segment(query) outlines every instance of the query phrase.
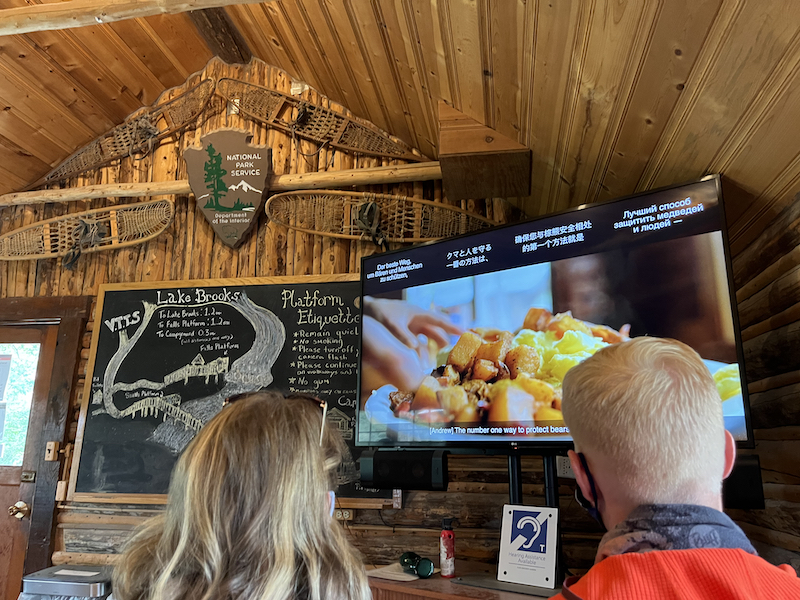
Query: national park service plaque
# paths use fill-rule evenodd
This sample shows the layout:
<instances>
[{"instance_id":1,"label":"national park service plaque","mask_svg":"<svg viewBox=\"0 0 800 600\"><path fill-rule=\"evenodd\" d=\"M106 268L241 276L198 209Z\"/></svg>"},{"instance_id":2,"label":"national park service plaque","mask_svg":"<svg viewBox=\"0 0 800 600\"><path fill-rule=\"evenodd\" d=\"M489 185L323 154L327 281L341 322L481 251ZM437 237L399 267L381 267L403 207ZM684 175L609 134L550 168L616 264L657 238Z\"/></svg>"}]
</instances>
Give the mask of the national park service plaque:
<instances>
[{"instance_id":1,"label":"national park service plaque","mask_svg":"<svg viewBox=\"0 0 800 600\"><path fill-rule=\"evenodd\" d=\"M255 223L264 199L264 194L271 172L271 150L265 146L258 146L250 144L253 135L246 131L227 129L213 132L201 137L201 147L190 147L183 152L187 167L189 183L198 205L216 233L224 243L232 247L238 246Z\"/></svg>"}]
</instances>

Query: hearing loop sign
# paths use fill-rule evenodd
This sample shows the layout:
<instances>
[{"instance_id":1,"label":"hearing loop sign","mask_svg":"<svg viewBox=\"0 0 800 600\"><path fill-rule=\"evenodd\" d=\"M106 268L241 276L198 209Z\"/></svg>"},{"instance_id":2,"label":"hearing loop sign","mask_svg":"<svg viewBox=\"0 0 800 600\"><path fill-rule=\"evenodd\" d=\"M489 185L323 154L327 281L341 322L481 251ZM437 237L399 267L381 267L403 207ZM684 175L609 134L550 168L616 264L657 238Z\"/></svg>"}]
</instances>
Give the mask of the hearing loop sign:
<instances>
[{"instance_id":1,"label":"hearing loop sign","mask_svg":"<svg viewBox=\"0 0 800 600\"><path fill-rule=\"evenodd\" d=\"M558 510L553 508L511 505L504 505L498 569L498 580L514 583L550 588L555 588L555 574L557 543Z\"/></svg>"}]
</instances>

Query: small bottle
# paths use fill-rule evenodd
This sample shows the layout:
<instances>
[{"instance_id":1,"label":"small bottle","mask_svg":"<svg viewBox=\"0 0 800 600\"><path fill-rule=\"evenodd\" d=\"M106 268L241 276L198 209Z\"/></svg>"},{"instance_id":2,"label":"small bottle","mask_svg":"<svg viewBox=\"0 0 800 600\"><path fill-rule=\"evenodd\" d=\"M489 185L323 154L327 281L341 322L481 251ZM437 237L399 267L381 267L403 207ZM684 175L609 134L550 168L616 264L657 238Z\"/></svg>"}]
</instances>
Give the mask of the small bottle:
<instances>
[{"instance_id":1,"label":"small bottle","mask_svg":"<svg viewBox=\"0 0 800 600\"><path fill-rule=\"evenodd\" d=\"M440 536L440 568L442 577L451 578L455 576L454 532L452 524L454 519L450 518L444 518L442 522L442 530Z\"/></svg>"}]
</instances>

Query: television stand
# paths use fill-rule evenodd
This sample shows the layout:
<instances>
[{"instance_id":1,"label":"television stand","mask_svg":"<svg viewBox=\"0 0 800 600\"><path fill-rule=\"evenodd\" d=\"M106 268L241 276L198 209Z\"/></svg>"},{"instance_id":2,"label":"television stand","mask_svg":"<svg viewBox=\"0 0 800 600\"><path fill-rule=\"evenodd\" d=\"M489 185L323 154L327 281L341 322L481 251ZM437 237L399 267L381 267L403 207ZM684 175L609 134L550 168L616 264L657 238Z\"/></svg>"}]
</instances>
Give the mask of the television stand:
<instances>
[{"instance_id":1,"label":"television stand","mask_svg":"<svg viewBox=\"0 0 800 600\"><path fill-rule=\"evenodd\" d=\"M559 503L556 458L555 454L543 454L545 505L554 508L559 508ZM509 490L509 504L522 505L522 490L521 457L520 453L516 451L511 451L508 456Z\"/></svg>"},{"instance_id":2,"label":"television stand","mask_svg":"<svg viewBox=\"0 0 800 600\"><path fill-rule=\"evenodd\" d=\"M474 573L455 577L454 583L475 587L518 593L541 597L549 597L557 593L559 588L552 590L535 586L508 583L497 580L496 573ZM544 471L544 493L546 506L558 509L559 503L556 458L556 454L548 453L542 455ZM515 447L508 455L509 493L509 503L513 505L522 505L522 483L521 454ZM557 582L562 582L565 576L563 556L561 546L561 537L560 532L557 538L555 578Z\"/></svg>"}]
</instances>

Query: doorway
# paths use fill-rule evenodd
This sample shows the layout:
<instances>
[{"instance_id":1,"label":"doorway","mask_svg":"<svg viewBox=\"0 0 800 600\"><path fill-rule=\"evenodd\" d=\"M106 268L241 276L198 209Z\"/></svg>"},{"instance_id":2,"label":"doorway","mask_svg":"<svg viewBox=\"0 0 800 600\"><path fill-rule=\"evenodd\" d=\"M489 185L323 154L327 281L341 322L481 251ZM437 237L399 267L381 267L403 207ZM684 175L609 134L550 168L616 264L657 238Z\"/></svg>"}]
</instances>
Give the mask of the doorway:
<instances>
[{"instance_id":1,"label":"doorway","mask_svg":"<svg viewBox=\"0 0 800 600\"><path fill-rule=\"evenodd\" d=\"M59 478L62 459L52 445L49 458L44 455L49 441L63 445L69 405L82 338L91 299L84 297L65 298L13 298L0 300L0 600L15 600L19 593L22 576L49 566L52 548L56 488Z\"/></svg>"}]
</instances>

